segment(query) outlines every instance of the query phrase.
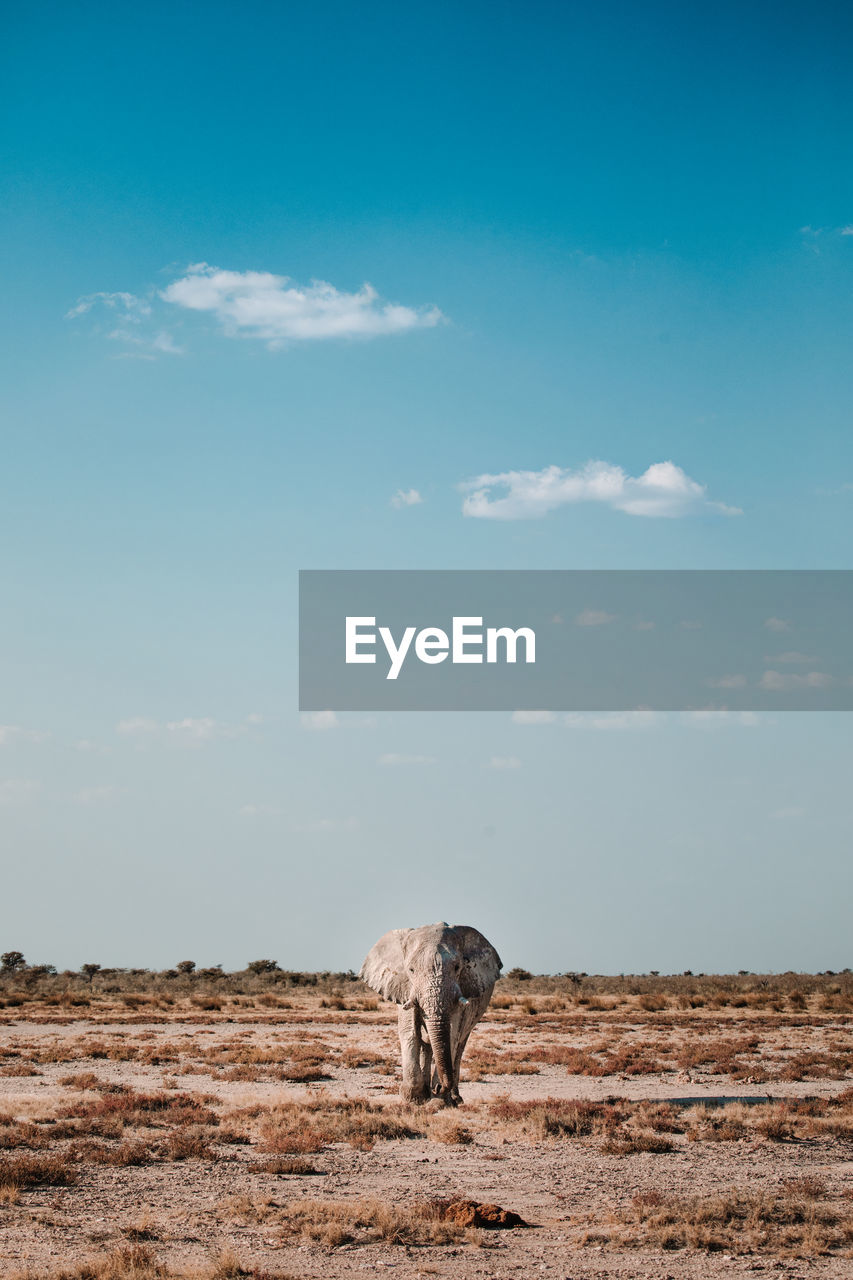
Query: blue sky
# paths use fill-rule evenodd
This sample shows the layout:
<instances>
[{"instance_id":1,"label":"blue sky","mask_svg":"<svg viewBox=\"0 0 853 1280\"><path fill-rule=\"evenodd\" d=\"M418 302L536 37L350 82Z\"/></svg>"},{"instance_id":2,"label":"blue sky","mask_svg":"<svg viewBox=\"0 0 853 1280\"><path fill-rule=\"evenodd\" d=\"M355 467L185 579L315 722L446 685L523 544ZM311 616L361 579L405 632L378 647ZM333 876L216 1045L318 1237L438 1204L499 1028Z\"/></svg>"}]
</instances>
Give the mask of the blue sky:
<instances>
[{"instance_id":1,"label":"blue sky","mask_svg":"<svg viewBox=\"0 0 853 1280\"><path fill-rule=\"evenodd\" d=\"M635 5L163 5L86 5L21 8L6 20L3 48L3 425L0 830L5 868L0 943L52 963L170 964L185 956L233 966L266 954L291 967L354 967L384 928L447 916L481 926L510 962L553 971L846 966L852 813L848 784L851 720L838 716L586 718L525 725L499 714L300 718L296 711L296 575L298 568L850 568L853 486L850 342L853 266L849 7L841 4ZM575 474L599 460L624 488L664 461L675 464L650 516L593 497ZM490 509L493 499L535 492L549 466L584 499ZM479 513L463 515L463 482L490 481Z\"/></svg>"}]
</instances>

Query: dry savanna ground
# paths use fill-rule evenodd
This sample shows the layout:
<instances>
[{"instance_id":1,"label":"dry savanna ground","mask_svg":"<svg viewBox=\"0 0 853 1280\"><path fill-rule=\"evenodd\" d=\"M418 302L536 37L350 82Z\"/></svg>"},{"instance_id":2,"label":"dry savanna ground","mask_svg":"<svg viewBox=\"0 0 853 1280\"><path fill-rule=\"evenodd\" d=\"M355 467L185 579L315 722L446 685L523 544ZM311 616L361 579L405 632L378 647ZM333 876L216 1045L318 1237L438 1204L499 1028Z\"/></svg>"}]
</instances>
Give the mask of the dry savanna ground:
<instances>
[{"instance_id":1,"label":"dry savanna ground","mask_svg":"<svg viewBox=\"0 0 853 1280\"><path fill-rule=\"evenodd\" d=\"M747 1275L851 1277L853 1267L853 974L535 978L516 970L499 982L491 1008L469 1042L459 1110L400 1104L394 1010L351 976L287 974L260 962L244 973L194 972L188 963L164 974L103 970L75 976L25 966L14 958L0 978L0 1263L3 1280L147 1280L336 1277L389 1270L400 1277L694 1277Z\"/></svg>"}]
</instances>

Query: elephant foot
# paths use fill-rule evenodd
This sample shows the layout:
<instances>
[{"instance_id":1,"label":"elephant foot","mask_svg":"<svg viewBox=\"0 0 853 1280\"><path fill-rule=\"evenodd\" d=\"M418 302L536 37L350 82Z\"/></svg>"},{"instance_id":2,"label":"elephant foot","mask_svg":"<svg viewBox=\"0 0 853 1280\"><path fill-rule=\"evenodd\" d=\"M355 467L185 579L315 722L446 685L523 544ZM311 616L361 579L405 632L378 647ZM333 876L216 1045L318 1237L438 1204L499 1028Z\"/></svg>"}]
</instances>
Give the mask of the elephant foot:
<instances>
[{"instance_id":1,"label":"elephant foot","mask_svg":"<svg viewBox=\"0 0 853 1280\"><path fill-rule=\"evenodd\" d=\"M401 1099L405 1102L417 1105L422 1104L430 1100L431 1095L428 1087L422 1086L418 1087L406 1086L401 1087Z\"/></svg>"}]
</instances>

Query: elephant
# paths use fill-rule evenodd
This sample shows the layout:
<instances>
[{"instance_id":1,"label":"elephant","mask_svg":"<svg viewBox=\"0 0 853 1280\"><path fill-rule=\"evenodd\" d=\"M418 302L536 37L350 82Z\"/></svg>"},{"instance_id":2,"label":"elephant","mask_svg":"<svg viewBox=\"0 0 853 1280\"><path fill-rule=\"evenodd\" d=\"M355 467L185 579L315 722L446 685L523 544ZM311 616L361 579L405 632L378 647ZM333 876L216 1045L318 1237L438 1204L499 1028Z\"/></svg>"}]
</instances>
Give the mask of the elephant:
<instances>
[{"instance_id":1,"label":"elephant","mask_svg":"<svg viewBox=\"0 0 853 1280\"><path fill-rule=\"evenodd\" d=\"M459 1082L461 1059L470 1033L488 1006L502 963L497 951L479 931L470 926L451 926L444 922L421 927L391 930L381 937L366 956L359 975L377 993L401 1006L398 1017L403 1073L402 1096L405 1101L421 1103L436 1095L448 1106L460 1105Z\"/></svg>"}]
</instances>

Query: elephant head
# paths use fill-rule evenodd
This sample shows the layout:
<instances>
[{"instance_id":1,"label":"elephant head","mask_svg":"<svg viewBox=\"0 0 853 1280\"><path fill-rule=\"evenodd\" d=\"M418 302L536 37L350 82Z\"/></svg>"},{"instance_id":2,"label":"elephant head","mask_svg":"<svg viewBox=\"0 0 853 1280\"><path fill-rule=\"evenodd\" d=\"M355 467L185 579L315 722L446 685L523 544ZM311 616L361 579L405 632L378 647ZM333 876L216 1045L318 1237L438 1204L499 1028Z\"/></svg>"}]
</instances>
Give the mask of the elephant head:
<instances>
[{"instance_id":1,"label":"elephant head","mask_svg":"<svg viewBox=\"0 0 853 1280\"><path fill-rule=\"evenodd\" d=\"M393 930L385 934L369 952L361 968L360 976L374 991L408 1009L417 1009L433 1053L436 1071L444 1096L448 1098L454 1087L454 1072L456 1047L452 1040L452 1029L460 1026L459 1013L471 1002L477 1005L471 1025L480 1017L488 1002L502 963L495 949L479 931L469 926L450 926L445 922L419 928Z\"/></svg>"}]
</instances>

